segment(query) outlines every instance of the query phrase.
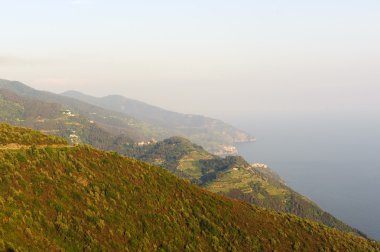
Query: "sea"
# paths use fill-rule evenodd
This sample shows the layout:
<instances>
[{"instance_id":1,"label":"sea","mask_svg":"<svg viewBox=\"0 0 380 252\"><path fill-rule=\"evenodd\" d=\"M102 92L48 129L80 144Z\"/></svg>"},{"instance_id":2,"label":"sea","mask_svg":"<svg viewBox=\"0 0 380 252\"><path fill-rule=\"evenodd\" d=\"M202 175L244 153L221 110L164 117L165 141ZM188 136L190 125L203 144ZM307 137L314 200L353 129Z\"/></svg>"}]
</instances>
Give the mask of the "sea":
<instances>
[{"instance_id":1,"label":"sea","mask_svg":"<svg viewBox=\"0 0 380 252\"><path fill-rule=\"evenodd\" d=\"M240 155L250 162L256 162L265 163L283 178L290 187L314 201L321 207L339 219L363 232L372 238L380 241L380 117L376 117L373 113L352 113L340 114L326 114L294 116L257 116L232 118L228 119L231 123L256 137L257 141L250 143L242 143L237 146Z\"/></svg>"}]
</instances>

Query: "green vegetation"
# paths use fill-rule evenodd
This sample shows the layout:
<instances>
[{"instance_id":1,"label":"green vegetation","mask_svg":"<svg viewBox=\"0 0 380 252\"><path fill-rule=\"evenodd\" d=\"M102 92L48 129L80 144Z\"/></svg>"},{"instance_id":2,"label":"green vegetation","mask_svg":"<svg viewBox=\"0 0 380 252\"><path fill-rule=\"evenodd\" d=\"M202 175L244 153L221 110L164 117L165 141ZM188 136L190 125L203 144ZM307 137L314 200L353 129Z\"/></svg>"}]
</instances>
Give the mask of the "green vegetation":
<instances>
[{"instance_id":1,"label":"green vegetation","mask_svg":"<svg viewBox=\"0 0 380 252\"><path fill-rule=\"evenodd\" d=\"M331 227L339 229L343 231L356 233L365 236L359 231L353 228L340 221L330 214L324 211L314 203L285 185L278 176L269 169L250 165L241 157L229 156L223 158L210 154L201 147L192 143L188 140L180 137L174 137L155 144L143 146L127 145L124 150L124 154L165 168L181 178L185 178L198 185L203 187L209 191L225 195L232 198L239 199L258 206L268 208L287 213L291 213L301 217L320 222Z\"/></svg>"},{"instance_id":2,"label":"green vegetation","mask_svg":"<svg viewBox=\"0 0 380 252\"><path fill-rule=\"evenodd\" d=\"M23 112L23 107L19 105L4 99L0 93L0 109L1 107L0 114L0 119L1 117L4 122L13 122L17 120L17 118L21 118L21 116Z\"/></svg>"},{"instance_id":3,"label":"green vegetation","mask_svg":"<svg viewBox=\"0 0 380 252\"><path fill-rule=\"evenodd\" d=\"M0 146L9 145L9 144L28 145L66 145L67 141L59 137L53 136L49 136L36 131L30 130L32 129L12 127L6 124L0 124Z\"/></svg>"},{"instance_id":4,"label":"green vegetation","mask_svg":"<svg viewBox=\"0 0 380 252\"><path fill-rule=\"evenodd\" d=\"M79 142L89 144L99 148L118 151L123 144L130 142L148 141L154 139L162 140L174 135L182 135L214 152L223 150L224 146L233 144L240 141L246 141L252 139L249 135L235 128L220 121L201 116L185 115L168 111L136 101L119 96L112 96L101 98L89 97L72 91L61 95L36 90L16 81L0 80L0 104L1 108L0 115L0 122L32 128L63 137L69 141L73 131L79 138ZM64 117L64 111L71 111Z\"/></svg>"},{"instance_id":5,"label":"green vegetation","mask_svg":"<svg viewBox=\"0 0 380 252\"><path fill-rule=\"evenodd\" d=\"M122 134L113 134L100 127L83 116L79 114L75 114L65 108L65 106L55 103L42 101L35 98L31 98L27 96L19 95L8 90L0 90L0 103L1 107L0 114L0 121L39 130L51 134L63 137L70 143L85 143L90 144L98 148L109 150L119 150L120 146L133 140L127 136Z\"/></svg>"},{"instance_id":6,"label":"green vegetation","mask_svg":"<svg viewBox=\"0 0 380 252\"><path fill-rule=\"evenodd\" d=\"M162 139L178 135L183 136L213 152L221 151L225 145L232 145L237 142L241 142L248 141L252 139L248 134L229 125L221 121L198 115L189 115L173 112L157 107L121 96L117 95L112 95L99 98L87 95L74 91L63 92L63 95L77 99L87 103L124 114L158 127L162 129L162 135L154 135L155 138Z\"/></svg>"},{"instance_id":7,"label":"green vegetation","mask_svg":"<svg viewBox=\"0 0 380 252\"><path fill-rule=\"evenodd\" d=\"M88 146L31 148L15 150L0 150L0 250L17 251L37 250L42 251L235 251L380 251L379 244L360 237L329 228L323 225L291 215L278 213L211 193L176 177L163 169L134 159L123 157L114 152L99 151ZM14 128L14 132L26 130ZM31 130L30 135L39 134Z\"/></svg>"},{"instance_id":8,"label":"green vegetation","mask_svg":"<svg viewBox=\"0 0 380 252\"><path fill-rule=\"evenodd\" d=\"M113 150L166 168L179 177L188 179L194 183L216 193L222 194L264 207L308 218L345 231L361 233L346 225L321 209L311 201L295 192L265 170L257 167L252 167L241 158L235 157L220 158L211 154L198 145L194 145L186 139L180 138L172 138L153 145L138 146L132 143L155 137L161 139L166 136L177 133L190 136L194 141L211 143L212 147L208 145L209 149L215 150L216 143L230 144L235 141L247 140L247 135L228 127L220 122L201 117L180 115L121 97L95 99L90 103L105 107L102 108L77 100L59 95L35 90L21 83L0 80L0 121L39 130L43 132L63 137L71 144L90 144L95 147L107 150ZM30 139L28 134L15 136L7 134L1 140L1 145L12 144L9 139L16 139L25 146L38 140L39 136ZM129 108L128 110L115 112L106 109L118 110L119 107ZM45 144L52 144L57 140L48 140L43 140ZM137 117L138 112L143 110L141 118ZM167 122L160 119L166 117Z\"/></svg>"},{"instance_id":9,"label":"green vegetation","mask_svg":"<svg viewBox=\"0 0 380 252\"><path fill-rule=\"evenodd\" d=\"M214 158L214 156L205 151L202 147L194 144L182 137L172 137L156 144L151 144L142 146L134 145L125 145L122 153L135 158L157 165L164 167L178 176L191 180L195 179L201 176L202 174L200 167L193 165L194 160L205 160Z\"/></svg>"}]
</instances>

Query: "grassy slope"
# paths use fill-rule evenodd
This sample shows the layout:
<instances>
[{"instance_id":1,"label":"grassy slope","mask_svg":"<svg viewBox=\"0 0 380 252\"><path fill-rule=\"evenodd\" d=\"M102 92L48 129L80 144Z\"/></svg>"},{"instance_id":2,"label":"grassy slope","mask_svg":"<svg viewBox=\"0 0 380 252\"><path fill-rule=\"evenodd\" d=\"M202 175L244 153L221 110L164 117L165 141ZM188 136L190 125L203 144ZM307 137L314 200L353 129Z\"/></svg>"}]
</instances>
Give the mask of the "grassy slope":
<instances>
[{"instance_id":1,"label":"grassy slope","mask_svg":"<svg viewBox=\"0 0 380 252\"><path fill-rule=\"evenodd\" d=\"M190 139L194 142L203 146L208 150L219 151L222 145L232 145L236 142L247 141L253 138L248 134L229 125L219 120L213 119L198 115L189 115L174 112L121 96L113 95L102 97L95 97L87 95L74 91L69 91L62 94L109 110L120 112L124 114L147 122L154 125L159 126L168 130L166 137L177 135L180 135Z\"/></svg>"},{"instance_id":2,"label":"grassy slope","mask_svg":"<svg viewBox=\"0 0 380 252\"><path fill-rule=\"evenodd\" d=\"M105 100L107 104L116 101L121 102L110 106L102 106L105 104L100 104L90 105L91 101L82 101L65 96L37 90L31 88L19 82L3 80L0 79L0 105L8 106L8 98L18 98L8 94L10 92L24 99L24 101L15 101L24 108L24 112L38 112L35 116L27 119L34 119L40 115L40 111L45 113L53 108L70 109L73 113L78 114L87 121L95 121L98 127L109 133L119 135L125 135L136 141L145 140L149 140L153 138L161 140L168 137L179 134L189 137L194 141L201 143L209 149L213 151L220 151L223 145L229 145L236 141L241 141L248 140L250 136L239 130L220 121L200 116L186 115L163 110L140 102L134 101L130 104L128 99L119 96L109 97ZM19 125L32 127L38 129L36 124L30 125L17 121L17 119L25 120L25 118L19 118L20 114L17 106L12 109L12 114L0 112L0 121ZM117 109L118 105L133 109L127 113ZM40 106L26 106L22 104L25 100L25 98L34 105L38 104ZM5 99L1 99L2 92L7 91ZM139 117L140 114L145 114L145 117ZM52 115L46 118L51 118L58 115Z\"/></svg>"},{"instance_id":3,"label":"grassy slope","mask_svg":"<svg viewBox=\"0 0 380 252\"><path fill-rule=\"evenodd\" d=\"M255 207L246 203L225 198L206 191L176 177L163 169L129 158L122 157L115 153L96 150L86 146L80 146L72 148L51 148L12 150L0 150L0 249L39 250L57 251L62 249L70 251L89 250L127 250L131 251L142 250L227 251L293 251L301 250L317 251L380 251L378 244L359 237L328 228L322 225L293 216Z\"/></svg>"},{"instance_id":4,"label":"grassy slope","mask_svg":"<svg viewBox=\"0 0 380 252\"><path fill-rule=\"evenodd\" d=\"M295 214L301 217L307 218L347 232L361 233L359 231L347 225L323 210L310 200L294 191L269 172L271 170L251 166L242 157L230 157L222 158L212 155L199 146L195 145L186 139L178 137L173 137L156 144L141 147L137 146L127 146L125 150L127 155L132 156L138 159L164 167L173 173L180 177L188 179L194 183L203 187L210 191L248 202L263 207L272 209L283 212Z\"/></svg>"},{"instance_id":5,"label":"grassy slope","mask_svg":"<svg viewBox=\"0 0 380 252\"><path fill-rule=\"evenodd\" d=\"M201 169L197 166L193 165L193 160L206 159L213 159L215 156L207 152L200 146L194 144L182 137L171 137L155 144L142 146L132 145L126 145L122 153L135 158L157 165L164 167L178 176L191 180L200 177L202 173Z\"/></svg>"},{"instance_id":6,"label":"grassy slope","mask_svg":"<svg viewBox=\"0 0 380 252\"><path fill-rule=\"evenodd\" d=\"M56 103L46 102L16 94L10 91L4 90L0 90L0 121L26 127L28 127L63 137L69 141L70 141L70 136L74 133L79 137L78 142L83 143L90 144L98 148L118 150L120 145L127 142L132 142L132 139L124 135L116 135L108 132L95 123L91 123L89 119L81 115L69 116L62 114L66 107Z\"/></svg>"},{"instance_id":7,"label":"grassy slope","mask_svg":"<svg viewBox=\"0 0 380 252\"><path fill-rule=\"evenodd\" d=\"M0 79L0 99L11 101L19 104L30 112L36 111L36 106L25 106L25 102L31 103L32 101L33 105L40 104L39 109L43 109L43 112L49 111L50 113L52 107L58 108L59 114L63 110L69 109L75 114L79 115L88 122L90 120L95 121L98 126L103 130L109 133L114 133L120 135L126 135L135 140L140 140L149 139L157 135L159 139L167 132L163 129L124 114L112 111L95 106L78 100L48 92L33 89L22 83L15 81L9 81ZM40 116L47 118L52 118L45 113ZM0 118L0 120L5 121L5 118ZM9 123L15 123L12 121L6 121ZM21 123L20 125L25 125Z\"/></svg>"},{"instance_id":8,"label":"grassy slope","mask_svg":"<svg viewBox=\"0 0 380 252\"><path fill-rule=\"evenodd\" d=\"M34 131L30 129L24 128L13 127L6 124L0 124L0 145L16 144L23 145L42 145L63 144L67 144L67 141L59 137L47 135L41 133L37 131Z\"/></svg>"}]
</instances>

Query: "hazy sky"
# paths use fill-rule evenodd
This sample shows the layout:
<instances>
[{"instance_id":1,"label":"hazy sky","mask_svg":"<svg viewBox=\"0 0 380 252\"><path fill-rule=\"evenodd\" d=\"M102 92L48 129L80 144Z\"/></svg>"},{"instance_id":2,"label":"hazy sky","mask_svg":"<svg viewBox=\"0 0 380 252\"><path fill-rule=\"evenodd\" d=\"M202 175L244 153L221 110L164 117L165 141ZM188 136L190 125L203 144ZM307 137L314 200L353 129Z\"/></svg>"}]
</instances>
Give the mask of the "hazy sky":
<instances>
[{"instance_id":1,"label":"hazy sky","mask_svg":"<svg viewBox=\"0 0 380 252\"><path fill-rule=\"evenodd\" d=\"M380 0L374 0L298 0L278 1L206 0L177 1L150 0L135 1L97 0L0 0L0 78L22 81L36 88L58 92L74 89L98 96L117 93L177 111L213 115L276 113L303 113L346 110L368 111L379 108L380 76Z\"/></svg>"}]
</instances>

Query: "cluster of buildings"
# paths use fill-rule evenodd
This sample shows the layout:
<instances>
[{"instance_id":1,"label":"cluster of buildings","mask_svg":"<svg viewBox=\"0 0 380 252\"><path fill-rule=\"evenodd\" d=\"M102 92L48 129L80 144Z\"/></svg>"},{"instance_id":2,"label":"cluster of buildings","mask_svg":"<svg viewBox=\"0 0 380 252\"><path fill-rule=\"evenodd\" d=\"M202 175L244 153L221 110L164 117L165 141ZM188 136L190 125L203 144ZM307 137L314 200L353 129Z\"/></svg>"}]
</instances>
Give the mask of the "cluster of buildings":
<instances>
[{"instance_id":1,"label":"cluster of buildings","mask_svg":"<svg viewBox=\"0 0 380 252\"><path fill-rule=\"evenodd\" d=\"M138 146L142 146L149 145L157 143L158 142L154 139L150 139L152 140L145 141L141 141L136 143Z\"/></svg>"}]
</instances>

